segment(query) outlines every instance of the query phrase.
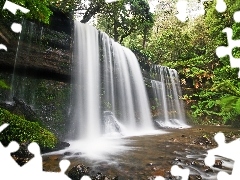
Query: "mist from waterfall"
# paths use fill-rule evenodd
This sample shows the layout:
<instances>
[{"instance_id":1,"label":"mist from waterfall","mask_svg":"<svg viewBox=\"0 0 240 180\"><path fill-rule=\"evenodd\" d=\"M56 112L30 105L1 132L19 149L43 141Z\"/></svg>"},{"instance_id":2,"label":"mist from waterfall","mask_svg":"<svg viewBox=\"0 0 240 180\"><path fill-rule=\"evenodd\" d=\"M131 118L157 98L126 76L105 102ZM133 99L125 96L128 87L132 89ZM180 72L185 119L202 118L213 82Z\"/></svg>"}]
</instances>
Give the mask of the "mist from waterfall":
<instances>
[{"instance_id":1,"label":"mist from waterfall","mask_svg":"<svg viewBox=\"0 0 240 180\"><path fill-rule=\"evenodd\" d=\"M70 129L72 133L70 138L75 140L84 139L92 139L97 138L111 131L123 135L128 135L136 132L149 131L154 130L148 99L139 64L133 52L110 39L106 34L97 30L92 26L86 25L79 22L75 22L74 31L74 38L73 67L72 98L71 114L72 120Z\"/></svg>"}]
</instances>

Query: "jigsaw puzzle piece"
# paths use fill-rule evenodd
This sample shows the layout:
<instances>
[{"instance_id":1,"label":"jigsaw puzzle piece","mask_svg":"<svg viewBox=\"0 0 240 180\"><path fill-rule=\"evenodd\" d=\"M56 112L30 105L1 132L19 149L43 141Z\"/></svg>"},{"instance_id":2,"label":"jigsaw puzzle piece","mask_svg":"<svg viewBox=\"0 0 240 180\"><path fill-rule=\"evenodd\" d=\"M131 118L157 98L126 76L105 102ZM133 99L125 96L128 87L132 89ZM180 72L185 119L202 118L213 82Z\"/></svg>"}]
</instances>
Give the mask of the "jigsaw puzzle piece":
<instances>
[{"instance_id":1,"label":"jigsaw puzzle piece","mask_svg":"<svg viewBox=\"0 0 240 180\"><path fill-rule=\"evenodd\" d=\"M29 152L33 154L35 156L31 159L25 164L21 167L22 169L22 171L29 172L29 171L31 172L38 173L36 172L41 172L42 170L42 158L39 145L35 142L33 142L29 144L28 147Z\"/></svg>"},{"instance_id":2,"label":"jigsaw puzzle piece","mask_svg":"<svg viewBox=\"0 0 240 180\"><path fill-rule=\"evenodd\" d=\"M229 54L230 53L231 53L229 48L225 46L220 46L216 48L216 55L220 58L221 58Z\"/></svg>"},{"instance_id":3,"label":"jigsaw puzzle piece","mask_svg":"<svg viewBox=\"0 0 240 180\"><path fill-rule=\"evenodd\" d=\"M240 158L238 155L238 158L237 156L235 160L234 158L234 165L232 171L232 175L231 173L232 176L231 177L235 179L239 179L240 175L240 170L239 172L240 166ZM237 148L239 148L238 146Z\"/></svg>"},{"instance_id":4,"label":"jigsaw puzzle piece","mask_svg":"<svg viewBox=\"0 0 240 180\"><path fill-rule=\"evenodd\" d=\"M2 132L5 128L9 126L9 124L7 123L5 123L1 125L0 128L0 132ZM0 44L0 48L1 50L1 45L3 44Z\"/></svg>"},{"instance_id":5,"label":"jigsaw puzzle piece","mask_svg":"<svg viewBox=\"0 0 240 180\"><path fill-rule=\"evenodd\" d=\"M229 55L231 61L232 51L232 49L235 47L232 47L233 43L232 36L233 36L233 32L232 29L227 27L228 28L223 29L222 32L226 33L227 36L228 46L220 46L216 48L216 54L219 58Z\"/></svg>"},{"instance_id":6,"label":"jigsaw puzzle piece","mask_svg":"<svg viewBox=\"0 0 240 180\"><path fill-rule=\"evenodd\" d=\"M188 169L183 169L176 165L173 165L171 168L171 174L174 176L180 176L183 178L180 180L188 180L190 172L190 170Z\"/></svg>"},{"instance_id":7,"label":"jigsaw puzzle piece","mask_svg":"<svg viewBox=\"0 0 240 180\"><path fill-rule=\"evenodd\" d=\"M15 162L11 156L11 153L16 152L19 148L19 144L17 142L13 141L6 147L4 147L0 141L0 161L4 160L8 161Z\"/></svg>"},{"instance_id":8,"label":"jigsaw puzzle piece","mask_svg":"<svg viewBox=\"0 0 240 180\"><path fill-rule=\"evenodd\" d=\"M68 168L70 165L70 161L68 160L61 160L59 164L59 165L61 172L61 173L65 173Z\"/></svg>"},{"instance_id":9,"label":"jigsaw puzzle piece","mask_svg":"<svg viewBox=\"0 0 240 180\"><path fill-rule=\"evenodd\" d=\"M218 175L218 180L222 180L224 179L231 180L239 179L240 175L240 170L239 172L240 164L240 156L239 152L240 148L240 139L237 139L231 142L227 143L225 141L225 137L223 133L219 132L214 137L214 138L218 145L218 147L210 150L208 150L208 154L205 159L205 164L209 166L213 166L215 162L215 155L221 156L232 160L234 161L234 165L231 176L225 172L219 172Z\"/></svg>"},{"instance_id":10,"label":"jigsaw puzzle piece","mask_svg":"<svg viewBox=\"0 0 240 180\"><path fill-rule=\"evenodd\" d=\"M66 180L71 180L65 173L69 166L70 166L70 162L67 160L61 160L59 164L60 170L60 172L42 172L41 179L47 178L48 179Z\"/></svg>"},{"instance_id":11,"label":"jigsaw puzzle piece","mask_svg":"<svg viewBox=\"0 0 240 180\"><path fill-rule=\"evenodd\" d=\"M201 14L199 15L204 15L205 14L204 3L203 5L204 1L205 0L201 0L200 3L199 7L200 7L199 13Z\"/></svg>"},{"instance_id":12,"label":"jigsaw puzzle piece","mask_svg":"<svg viewBox=\"0 0 240 180\"><path fill-rule=\"evenodd\" d=\"M180 21L185 22L187 18L188 14L187 16L187 8L188 2L185 0L179 0L176 5L176 6L178 13L176 16Z\"/></svg>"},{"instance_id":13,"label":"jigsaw puzzle piece","mask_svg":"<svg viewBox=\"0 0 240 180\"><path fill-rule=\"evenodd\" d=\"M218 145L218 147L213 149L211 149L207 151L208 153L207 157L205 159L205 164L209 166L211 166L214 155L216 155L220 156L225 157L232 160L239 159L240 157L239 151L240 147L240 139L237 139L231 142L227 143L225 143L225 137L223 133L220 132L216 134L214 138Z\"/></svg>"},{"instance_id":14,"label":"jigsaw puzzle piece","mask_svg":"<svg viewBox=\"0 0 240 180\"><path fill-rule=\"evenodd\" d=\"M19 148L19 144L17 142L13 141L6 147L4 147L1 142L0 145L0 162L3 162L1 163L0 164L0 177L8 177L8 179L15 179L15 172L17 175L20 171L20 167L14 159L12 158L11 153L16 152Z\"/></svg>"},{"instance_id":15,"label":"jigsaw puzzle piece","mask_svg":"<svg viewBox=\"0 0 240 180\"><path fill-rule=\"evenodd\" d=\"M60 180L71 180L65 173L70 164L71 163L67 160L63 160L59 162L60 172L48 172L42 171L44 170L33 172L35 171L28 171L27 173L23 171L21 171L22 175L25 176L27 175L26 179L23 180L42 179L40 180L44 179L55 180L55 179ZM32 149L35 153L36 148L37 147L32 147L29 149L34 148ZM42 161L41 164L42 166Z\"/></svg>"},{"instance_id":16,"label":"jigsaw puzzle piece","mask_svg":"<svg viewBox=\"0 0 240 180\"><path fill-rule=\"evenodd\" d=\"M226 145L226 141L225 136L222 132L218 132L214 137L214 139L217 143L219 146L224 145Z\"/></svg>"},{"instance_id":17,"label":"jigsaw puzzle piece","mask_svg":"<svg viewBox=\"0 0 240 180\"><path fill-rule=\"evenodd\" d=\"M82 180L90 180L92 179L88 176L84 175L81 179ZM155 178L155 180L156 180L156 179Z\"/></svg>"},{"instance_id":18,"label":"jigsaw puzzle piece","mask_svg":"<svg viewBox=\"0 0 240 180\"><path fill-rule=\"evenodd\" d=\"M217 178L219 180L233 180L231 175L230 175L227 173L223 171L222 171L218 173Z\"/></svg>"},{"instance_id":19,"label":"jigsaw puzzle piece","mask_svg":"<svg viewBox=\"0 0 240 180\"><path fill-rule=\"evenodd\" d=\"M19 172L19 169L20 167L13 158L12 159L11 153L16 152L19 148L19 144L17 142L13 141L6 147L4 147L0 141L0 162L4 162L5 163L0 163L0 173L1 177L6 177L7 175L10 180L13 174L9 171ZM1 132L10 124L5 123L0 126L0 132Z\"/></svg>"},{"instance_id":20,"label":"jigsaw puzzle piece","mask_svg":"<svg viewBox=\"0 0 240 180\"><path fill-rule=\"evenodd\" d=\"M208 154L205 158L204 161L205 165L212 167L215 163L215 155L208 152Z\"/></svg>"},{"instance_id":21,"label":"jigsaw puzzle piece","mask_svg":"<svg viewBox=\"0 0 240 180\"><path fill-rule=\"evenodd\" d=\"M226 11L227 7L226 2L225 4L224 0L217 0L216 6L216 10L221 13Z\"/></svg>"},{"instance_id":22,"label":"jigsaw puzzle piece","mask_svg":"<svg viewBox=\"0 0 240 180\"><path fill-rule=\"evenodd\" d=\"M208 153L208 154L205 159L204 161L207 166L213 166L215 162L215 155L220 155L221 152L220 152L223 147L225 149L226 148L225 137L223 133L221 132L220 132L218 133L214 136L214 138L218 145L218 147L207 151Z\"/></svg>"},{"instance_id":23,"label":"jigsaw puzzle piece","mask_svg":"<svg viewBox=\"0 0 240 180\"><path fill-rule=\"evenodd\" d=\"M240 68L240 59L238 58L234 58L232 54L232 50L236 47L240 47L240 40L234 40L232 39L233 35L233 30L230 28L228 27L222 30L224 31L221 31L227 34L227 36L228 46L220 46L216 49L216 53L219 58L223 57L227 55L229 56L230 64L231 67L234 68ZM240 78L240 70L238 73L238 77Z\"/></svg>"},{"instance_id":24,"label":"jigsaw puzzle piece","mask_svg":"<svg viewBox=\"0 0 240 180\"><path fill-rule=\"evenodd\" d=\"M240 11L236 11L233 16L234 17L234 21L238 23L240 22Z\"/></svg>"}]
</instances>

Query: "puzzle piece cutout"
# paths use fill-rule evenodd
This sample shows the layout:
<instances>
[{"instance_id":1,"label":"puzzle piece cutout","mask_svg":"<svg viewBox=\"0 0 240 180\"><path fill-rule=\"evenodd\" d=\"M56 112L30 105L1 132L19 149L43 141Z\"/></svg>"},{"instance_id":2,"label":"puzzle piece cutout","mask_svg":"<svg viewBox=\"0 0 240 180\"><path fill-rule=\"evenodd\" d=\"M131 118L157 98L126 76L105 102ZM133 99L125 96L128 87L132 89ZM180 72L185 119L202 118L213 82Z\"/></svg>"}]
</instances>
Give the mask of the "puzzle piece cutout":
<instances>
[{"instance_id":1,"label":"puzzle piece cutout","mask_svg":"<svg viewBox=\"0 0 240 180\"><path fill-rule=\"evenodd\" d=\"M157 176L157 178L156 176L154 180L165 180L165 178L161 176Z\"/></svg>"},{"instance_id":2,"label":"puzzle piece cutout","mask_svg":"<svg viewBox=\"0 0 240 180\"><path fill-rule=\"evenodd\" d=\"M188 169L183 169L176 165L173 165L171 168L171 174L174 176L181 176L182 177L181 180L188 180L190 172L190 170Z\"/></svg>"},{"instance_id":3,"label":"puzzle piece cutout","mask_svg":"<svg viewBox=\"0 0 240 180\"><path fill-rule=\"evenodd\" d=\"M5 9L9 11L13 14L15 15L18 10L22 12L23 13L28 13L30 10L21 6L11 2L11 1L6 0L6 1L3 7L3 10L5 10ZM22 25L18 23L16 23L14 22L11 26L12 31L16 33L20 33L22 29ZM0 49L2 49L6 51L7 51L7 47L3 44L0 44Z\"/></svg>"},{"instance_id":4,"label":"puzzle piece cutout","mask_svg":"<svg viewBox=\"0 0 240 180\"><path fill-rule=\"evenodd\" d=\"M231 176L225 172L219 172L217 176L218 180L235 180L239 179L240 175L240 170L239 172L240 164L240 152L239 154L240 146L240 139L237 139L229 143L226 143L225 141L225 137L223 133L219 132L214 137L214 138L218 145L218 147L207 151L208 153L204 161L207 166L213 166L215 162L215 155L221 156L232 160L234 161L234 165Z\"/></svg>"},{"instance_id":5,"label":"puzzle piece cutout","mask_svg":"<svg viewBox=\"0 0 240 180\"><path fill-rule=\"evenodd\" d=\"M105 0L106 3L112 3L117 1L119 0Z\"/></svg>"},{"instance_id":6,"label":"puzzle piece cutout","mask_svg":"<svg viewBox=\"0 0 240 180\"><path fill-rule=\"evenodd\" d=\"M23 177L25 179L44 179L42 178L51 179L57 179L64 180L71 179L64 174L70 163L68 160L62 160L59 164L61 171L60 173L48 172L42 172L42 158L40 153L40 149L37 143L31 143L28 148L31 153L34 154L34 158L22 167L19 167L15 161L11 157L10 153L14 152L18 150L19 146L16 142L11 142L8 147L4 148L0 142L0 162L4 162L4 164L0 165L1 170L0 177L5 177L2 172L8 172L8 179ZM234 141L230 143L226 144L225 142L225 138L221 134L215 137L215 139L219 146L219 147L208 151L208 155L205 160L207 165L214 164L214 155L222 155L235 161L234 168L231 176L225 172L218 172L218 180L229 179L236 179L240 175L237 171L235 167L240 167L240 155L235 154L240 146L240 141ZM217 55L222 57L227 55L232 56L232 48L240 46L240 40L232 40L232 28L226 28L222 31L227 33L228 41L229 46L226 47L222 46L218 47L216 51ZM171 172L173 176L181 176L183 180L187 180L189 176L189 169L182 169L175 165L171 167ZM177 5L177 7L179 14L175 15L182 21L186 21L187 15L186 11L187 9L187 1L183 0ZM3 8L3 9L7 9L14 14L19 10L26 14L29 10L13 3L7 0ZM217 0L216 10L219 12L223 12L227 9L226 3L222 0ZM21 25L17 23L13 23L11 27L12 30L17 33L20 33L22 29ZM237 58L230 57L230 62L232 67L240 67L235 60ZM240 11L234 12L234 18L235 22L240 22ZM223 152L228 146L230 150L235 151L226 156L229 151ZM90 176L83 176L80 180L91 180ZM0 132L5 129L9 125L5 124L0 127ZM7 47L0 43L0 49L3 49L7 51ZM162 180L165 178L159 176L154 179L157 180ZM105 0L106 3L110 3L118 0ZM3 170L11 170L11 172L5 171ZM6 167L12 167L8 169ZM34 176L30 176L31 173ZM9 178L9 174L11 177L13 178ZM11 173L13 171L16 173ZM18 176L21 174L23 176ZM26 177L25 175L29 175Z\"/></svg>"},{"instance_id":7,"label":"puzzle piece cutout","mask_svg":"<svg viewBox=\"0 0 240 180\"><path fill-rule=\"evenodd\" d=\"M180 176L182 177L181 180L188 180L190 172L191 171L187 168L188 169L183 169L181 168L177 165L173 165L171 168L171 174L174 176ZM164 180L165 178L161 176L158 176L154 179L157 180Z\"/></svg>"},{"instance_id":8,"label":"puzzle piece cutout","mask_svg":"<svg viewBox=\"0 0 240 180\"><path fill-rule=\"evenodd\" d=\"M22 12L23 13L27 13L31 10L25 8L21 6L16 4L9 1L6 1L3 7L3 10L6 9L10 11L11 13L15 15L18 10ZM11 26L12 31L17 32L15 33L20 33L22 29L22 25L18 23L13 23Z\"/></svg>"},{"instance_id":9,"label":"puzzle piece cutout","mask_svg":"<svg viewBox=\"0 0 240 180\"><path fill-rule=\"evenodd\" d=\"M225 12L227 8L227 6L225 2L223 1L225 0L217 0L216 6L216 10L221 13Z\"/></svg>"},{"instance_id":10,"label":"puzzle piece cutout","mask_svg":"<svg viewBox=\"0 0 240 180\"><path fill-rule=\"evenodd\" d=\"M176 5L176 6L178 13L176 16L180 21L185 22L187 19L188 15L187 11L188 5L188 1L186 0L178 0L177 4ZM227 8L227 6L224 0L217 0L216 6L216 10L221 13L225 12ZM198 11L199 15L204 15L205 13L204 4L203 6L204 1L207 1L205 0L201 0L199 4L199 8L200 8ZM237 17L237 14L236 15Z\"/></svg>"},{"instance_id":11,"label":"puzzle piece cutout","mask_svg":"<svg viewBox=\"0 0 240 180\"><path fill-rule=\"evenodd\" d=\"M189 15L187 11L188 11L188 6L189 4L187 0L179 0L176 4L176 9L177 7L178 14L176 14L176 16L180 21L184 22L188 19L187 18ZM206 0L202 0L198 3L199 9L198 11L199 15L204 15L205 13L205 11L203 3Z\"/></svg>"},{"instance_id":12,"label":"puzzle piece cutout","mask_svg":"<svg viewBox=\"0 0 240 180\"><path fill-rule=\"evenodd\" d=\"M19 178L23 180L42 179L50 180L54 179L63 180L70 180L70 179L65 173L70 164L71 163L67 160L61 160L59 164L59 166L61 171L59 172L44 172L42 168L42 158L39 145L37 143L33 142L29 144L28 149L34 156L31 160L21 167L18 165L16 161L12 158L11 153L15 152L19 149L19 145L17 142L13 141L6 147L4 147L0 141L0 179L19 179ZM7 129L8 124L4 124L0 126L0 132L2 132L6 127Z\"/></svg>"},{"instance_id":13,"label":"puzzle piece cutout","mask_svg":"<svg viewBox=\"0 0 240 180\"><path fill-rule=\"evenodd\" d=\"M187 8L188 2L185 0L179 0L176 5L176 6L178 13L176 16L180 21L185 22L187 19L188 14L187 13Z\"/></svg>"},{"instance_id":14,"label":"puzzle piece cutout","mask_svg":"<svg viewBox=\"0 0 240 180\"><path fill-rule=\"evenodd\" d=\"M92 179L88 176L84 175L81 179L82 180L90 180Z\"/></svg>"},{"instance_id":15,"label":"puzzle piece cutout","mask_svg":"<svg viewBox=\"0 0 240 180\"><path fill-rule=\"evenodd\" d=\"M232 54L232 50L236 47L240 47L240 39L238 40L233 40L232 38L233 34L233 30L230 28L228 27L222 30L224 31L221 31L227 34L227 36L228 46L220 46L216 48L216 55L220 58L228 55L230 60L230 66L233 68L240 68L240 59L238 58L234 58ZM239 70L238 77L239 79L240 77L240 72Z\"/></svg>"},{"instance_id":16,"label":"puzzle piece cutout","mask_svg":"<svg viewBox=\"0 0 240 180\"><path fill-rule=\"evenodd\" d=\"M0 163L0 170L2 171L1 174L2 176L4 172L5 174L7 169L7 171L8 171L12 169L14 169L14 170L19 168L20 167L13 158L12 158L10 153L16 152L19 148L19 144L18 146L17 142L14 141L12 142L6 147L3 146L1 142L0 145L0 162L4 162L5 163Z\"/></svg>"},{"instance_id":17,"label":"puzzle piece cutout","mask_svg":"<svg viewBox=\"0 0 240 180\"><path fill-rule=\"evenodd\" d=\"M233 68L240 68L240 58L234 58L232 54L232 50L236 47L240 47L240 40L234 40L232 39L233 35L233 31L231 28L227 27L221 31L227 34L228 44L228 46L221 46L217 47L216 52L217 56L220 58L228 55L230 60L230 66ZM219 12L225 12L227 8L227 6L224 0L217 0L216 9ZM233 16L235 22L240 22L240 11L236 11ZM240 70L238 73L238 78L240 78Z\"/></svg>"},{"instance_id":18,"label":"puzzle piece cutout","mask_svg":"<svg viewBox=\"0 0 240 180\"><path fill-rule=\"evenodd\" d=\"M16 152L19 148L19 146L17 142L13 141L6 147L4 147L0 141L0 177L9 177L9 179L11 179L12 175L16 173L20 172L19 169L20 167L16 162L11 156L10 153ZM0 126L0 132L1 132L10 124L5 123ZM11 173L10 170L14 170L14 173ZM1 163L2 162L4 163ZM8 175L9 173L9 176Z\"/></svg>"},{"instance_id":19,"label":"puzzle piece cutout","mask_svg":"<svg viewBox=\"0 0 240 180\"><path fill-rule=\"evenodd\" d=\"M238 23L240 22L240 11L236 11L233 16L234 17L234 21Z\"/></svg>"},{"instance_id":20,"label":"puzzle piece cutout","mask_svg":"<svg viewBox=\"0 0 240 180\"><path fill-rule=\"evenodd\" d=\"M0 128L0 132L2 132L5 128L9 126L9 124L7 123L5 123L1 125Z\"/></svg>"},{"instance_id":21,"label":"puzzle piece cutout","mask_svg":"<svg viewBox=\"0 0 240 180\"><path fill-rule=\"evenodd\" d=\"M34 157L21 167L21 171L25 171L27 173L29 171L31 171L33 173L37 173L41 171L42 171L42 158L40 150L40 148L37 143L33 142L28 145L28 151L34 155Z\"/></svg>"}]
</instances>

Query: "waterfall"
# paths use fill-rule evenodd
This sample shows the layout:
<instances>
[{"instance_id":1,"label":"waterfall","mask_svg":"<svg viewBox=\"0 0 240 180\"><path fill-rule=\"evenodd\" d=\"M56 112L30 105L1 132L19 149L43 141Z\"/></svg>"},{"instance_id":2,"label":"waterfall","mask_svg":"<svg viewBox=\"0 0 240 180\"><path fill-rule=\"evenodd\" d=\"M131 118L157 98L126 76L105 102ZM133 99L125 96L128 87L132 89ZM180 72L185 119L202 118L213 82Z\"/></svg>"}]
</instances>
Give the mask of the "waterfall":
<instances>
[{"instance_id":1,"label":"waterfall","mask_svg":"<svg viewBox=\"0 0 240 180\"><path fill-rule=\"evenodd\" d=\"M155 65L151 67L151 73L153 77L151 81L153 93L154 95L155 105L157 109L158 113L157 122L158 122L160 126L169 127L173 127L186 126L185 113L184 109L183 102L181 99L182 94L181 91L179 80L179 78L176 70L163 66Z\"/></svg>"},{"instance_id":2,"label":"waterfall","mask_svg":"<svg viewBox=\"0 0 240 180\"><path fill-rule=\"evenodd\" d=\"M70 129L72 130L71 135L71 139L86 139L97 138L106 133L109 132L109 125L111 125L111 131L124 129L124 133L131 133L135 131L145 131L154 129L148 99L139 64L133 52L119 44L102 32L100 32L93 27L79 22L75 22L74 29L74 36L73 69L72 96L71 117L72 121ZM116 128L112 127L115 123Z\"/></svg>"},{"instance_id":3,"label":"waterfall","mask_svg":"<svg viewBox=\"0 0 240 180\"><path fill-rule=\"evenodd\" d=\"M16 97L25 101L32 106L34 106L35 102L35 90L37 86L38 82L38 80L34 79L32 79L25 76L26 73L25 66L22 61L23 61L22 55L23 56L24 55L25 60L31 60L31 55L32 47L38 45L42 36L43 27L40 27L35 24L34 23L29 21L23 20L22 23L22 30L19 36L14 63L13 71L11 79L11 83L10 87L11 87L8 97L7 103L12 103L13 101L13 97L16 96ZM26 77L20 76L18 75L19 71L22 75ZM21 69L16 69L21 66ZM30 89L28 86L29 84L31 87Z\"/></svg>"}]
</instances>

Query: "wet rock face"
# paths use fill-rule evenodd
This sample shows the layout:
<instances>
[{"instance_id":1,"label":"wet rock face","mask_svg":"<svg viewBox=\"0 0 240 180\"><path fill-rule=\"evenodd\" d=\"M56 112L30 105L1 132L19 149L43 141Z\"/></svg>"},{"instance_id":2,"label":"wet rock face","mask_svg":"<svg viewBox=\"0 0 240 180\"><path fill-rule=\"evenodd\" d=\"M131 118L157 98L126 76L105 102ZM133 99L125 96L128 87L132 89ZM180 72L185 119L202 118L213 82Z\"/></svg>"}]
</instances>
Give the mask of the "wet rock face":
<instances>
[{"instance_id":1,"label":"wet rock face","mask_svg":"<svg viewBox=\"0 0 240 180\"><path fill-rule=\"evenodd\" d=\"M56 8L52 7L50 7L53 12L52 16L50 18L49 28L54 30L57 31L64 32L69 35L71 35L71 25L73 24L72 17L70 13L64 13Z\"/></svg>"},{"instance_id":2,"label":"wet rock face","mask_svg":"<svg viewBox=\"0 0 240 180\"><path fill-rule=\"evenodd\" d=\"M51 21L49 26L37 23L34 23L26 20L23 24L23 28L20 41L18 35L17 35L9 30L9 27L4 20L0 21L1 32L6 40L2 39L2 36L0 36L0 41L3 41L7 47L7 51L0 50L0 72L13 73L24 76L30 76L36 78L49 79L58 81L63 82L70 82L71 78L71 48L72 44L71 35L71 29L73 25L71 21L67 16L62 13L56 12L55 16L51 16ZM31 29L31 33L27 30L25 30L29 27L33 27L29 29ZM40 34L42 34L40 38Z\"/></svg>"}]
</instances>

